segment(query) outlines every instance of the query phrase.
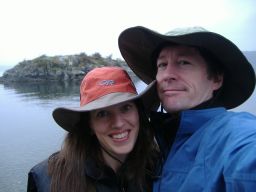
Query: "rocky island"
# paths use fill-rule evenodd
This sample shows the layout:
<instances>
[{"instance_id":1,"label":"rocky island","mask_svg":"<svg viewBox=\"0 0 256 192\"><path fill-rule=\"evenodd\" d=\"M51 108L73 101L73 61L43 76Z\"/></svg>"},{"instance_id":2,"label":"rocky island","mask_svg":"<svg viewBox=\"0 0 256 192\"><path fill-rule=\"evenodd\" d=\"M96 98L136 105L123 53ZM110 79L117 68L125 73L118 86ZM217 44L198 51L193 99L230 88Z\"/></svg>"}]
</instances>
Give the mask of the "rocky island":
<instances>
[{"instance_id":1,"label":"rocky island","mask_svg":"<svg viewBox=\"0 0 256 192\"><path fill-rule=\"evenodd\" d=\"M107 57L102 57L99 53L95 53L90 56L84 53L81 53L77 55L56 56L48 57L50 56L43 55L39 57L32 60L25 60L19 63L12 68L4 72L2 77L0 77L0 82L4 83L9 82L31 82L54 81L81 81L84 75L94 67L109 66L119 66L125 68L128 72L132 78L136 78L134 74L128 67L124 61L120 59L112 59L111 55Z\"/></svg>"},{"instance_id":2,"label":"rocky island","mask_svg":"<svg viewBox=\"0 0 256 192\"><path fill-rule=\"evenodd\" d=\"M53 81L58 82L80 82L84 75L94 67L109 66L119 66L125 68L134 81L136 82L138 79L125 62L124 60L118 59L112 59L111 55L107 57L102 57L99 53L95 53L89 56L85 53L81 53L76 55L54 56L51 57L44 55L41 56L32 60L25 60L19 63L12 68L4 72L2 77L0 77L0 83L12 83L27 82L49 82ZM256 51L243 51L244 54L251 63L256 71Z\"/></svg>"}]
</instances>

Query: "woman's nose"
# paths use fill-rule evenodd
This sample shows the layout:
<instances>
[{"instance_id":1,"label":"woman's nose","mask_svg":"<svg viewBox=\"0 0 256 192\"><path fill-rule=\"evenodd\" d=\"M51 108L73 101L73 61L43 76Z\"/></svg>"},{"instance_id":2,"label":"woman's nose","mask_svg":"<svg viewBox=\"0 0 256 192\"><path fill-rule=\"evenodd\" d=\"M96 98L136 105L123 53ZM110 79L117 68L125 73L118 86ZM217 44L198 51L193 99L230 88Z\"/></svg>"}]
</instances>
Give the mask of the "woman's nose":
<instances>
[{"instance_id":1,"label":"woman's nose","mask_svg":"<svg viewBox=\"0 0 256 192\"><path fill-rule=\"evenodd\" d=\"M114 114L112 117L112 128L118 129L122 128L124 124L124 120L122 115L120 114Z\"/></svg>"}]
</instances>

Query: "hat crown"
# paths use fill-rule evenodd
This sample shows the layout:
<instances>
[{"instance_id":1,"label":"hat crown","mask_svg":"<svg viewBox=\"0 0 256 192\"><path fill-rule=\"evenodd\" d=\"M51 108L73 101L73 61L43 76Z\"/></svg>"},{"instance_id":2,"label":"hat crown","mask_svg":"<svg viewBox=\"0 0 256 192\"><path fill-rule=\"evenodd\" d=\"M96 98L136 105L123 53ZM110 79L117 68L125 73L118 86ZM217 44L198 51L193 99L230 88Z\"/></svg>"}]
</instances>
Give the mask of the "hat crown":
<instances>
[{"instance_id":1,"label":"hat crown","mask_svg":"<svg viewBox=\"0 0 256 192\"><path fill-rule=\"evenodd\" d=\"M252 66L239 48L231 41L220 34L206 30L202 27L198 26L183 28L177 28L174 30L168 32L164 35L150 29L140 26L127 29L120 34L118 41L121 53L126 62L136 75L146 83L150 83L154 79L157 72L155 65L155 53L157 53L165 43L172 43L187 46L197 47L207 51L218 60L220 65L223 67L225 74L224 83L221 92L218 97L218 102L228 109L230 109L238 106L248 99L253 92L256 84L255 72Z\"/></svg>"},{"instance_id":2,"label":"hat crown","mask_svg":"<svg viewBox=\"0 0 256 192\"><path fill-rule=\"evenodd\" d=\"M188 27L180 28L176 28L164 34L167 36L177 36L189 34L193 33L202 32L210 32L208 31L202 27L198 26L193 26L195 27Z\"/></svg>"},{"instance_id":3,"label":"hat crown","mask_svg":"<svg viewBox=\"0 0 256 192\"><path fill-rule=\"evenodd\" d=\"M99 67L101 68L96 68L89 72L87 74L82 81L80 88L80 105L81 107L89 103L98 99L103 96L107 95L111 93L130 93L138 95L135 87L131 79L125 70L119 67Z\"/></svg>"},{"instance_id":4,"label":"hat crown","mask_svg":"<svg viewBox=\"0 0 256 192\"><path fill-rule=\"evenodd\" d=\"M145 110L148 114L152 110L157 110L159 105L159 101L156 90L155 81L154 81L144 90L139 94L137 93L136 88L133 82L128 74L126 70L120 67L109 66L107 67L103 67L95 68L86 74L81 83L80 88L80 107L71 107L73 108L62 107L56 108L53 112L54 121L67 131L73 131L81 127L79 127L82 117L81 113L87 113L91 111L113 106L125 102L129 102L134 101L140 99Z\"/></svg>"}]
</instances>

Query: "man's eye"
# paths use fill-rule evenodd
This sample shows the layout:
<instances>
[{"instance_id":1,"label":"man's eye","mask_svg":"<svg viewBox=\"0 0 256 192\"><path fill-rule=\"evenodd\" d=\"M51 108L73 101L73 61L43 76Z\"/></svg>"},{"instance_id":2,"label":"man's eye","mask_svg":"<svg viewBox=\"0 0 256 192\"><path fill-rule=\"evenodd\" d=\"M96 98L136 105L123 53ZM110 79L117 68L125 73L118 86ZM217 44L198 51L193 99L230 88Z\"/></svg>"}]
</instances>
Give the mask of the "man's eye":
<instances>
[{"instance_id":1,"label":"man's eye","mask_svg":"<svg viewBox=\"0 0 256 192\"><path fill-rule=\"evenodd\" d=\"M159 68L163 68L167 66L167 64L165 63L158 63L157 66Z\"/></svg>"},{"instance_id":2,"label":"man's eye","mask_svg":"<svg viewBox=\"0 0 256 192\"><path fill-rule=\"evenodd\" d=\"M191 64L191 63L185 60L181 60L177 62L181 65L186 65Z\"/></svg>"}]
</instances>

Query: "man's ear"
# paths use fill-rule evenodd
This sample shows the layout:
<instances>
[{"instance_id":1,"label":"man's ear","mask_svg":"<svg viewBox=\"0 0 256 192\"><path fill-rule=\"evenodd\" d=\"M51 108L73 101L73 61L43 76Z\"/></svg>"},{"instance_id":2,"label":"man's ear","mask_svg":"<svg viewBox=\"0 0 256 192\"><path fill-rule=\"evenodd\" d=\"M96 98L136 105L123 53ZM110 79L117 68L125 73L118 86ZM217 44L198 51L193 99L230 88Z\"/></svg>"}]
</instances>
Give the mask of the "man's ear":
<instances>
[{"instance_id":1,"label":"man's ear","mask_svg":"<svg viewBox=\"0 0 256 192\"><path fill-rule=\"evenodd\" d=\"M223 84L224 75L223 74L219 74L215 76L213 80L214 83L213 90L218 90Z\"/></svg>"}]
</instances>

